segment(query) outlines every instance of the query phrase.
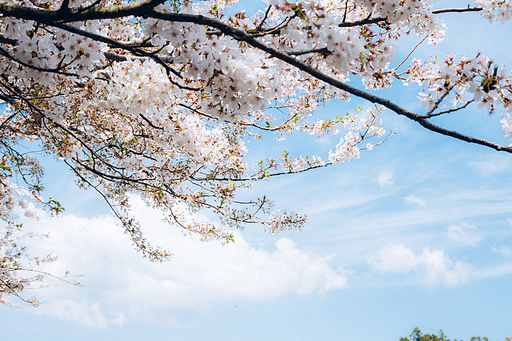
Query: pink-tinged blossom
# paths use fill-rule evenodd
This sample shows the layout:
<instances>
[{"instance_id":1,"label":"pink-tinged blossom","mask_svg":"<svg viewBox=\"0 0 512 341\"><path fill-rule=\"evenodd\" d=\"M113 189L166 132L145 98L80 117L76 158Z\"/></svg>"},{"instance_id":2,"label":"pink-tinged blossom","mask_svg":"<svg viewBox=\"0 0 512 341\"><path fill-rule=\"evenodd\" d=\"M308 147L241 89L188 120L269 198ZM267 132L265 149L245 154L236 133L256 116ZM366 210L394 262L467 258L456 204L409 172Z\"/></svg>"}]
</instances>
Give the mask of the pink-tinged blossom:
<instances>
[{"instance_id":1,"label":"pink-tinged blossom","mask_svg":"<svg viewBox=\"0 0 512 341\"><path fill-rule=\"evenodd\" d=\"M502 123L502 128L505 133L505 137L509 139L512 139L512 115L511 115L507 113L500 121L501 125Z\"/></svg>"}]
</instances>

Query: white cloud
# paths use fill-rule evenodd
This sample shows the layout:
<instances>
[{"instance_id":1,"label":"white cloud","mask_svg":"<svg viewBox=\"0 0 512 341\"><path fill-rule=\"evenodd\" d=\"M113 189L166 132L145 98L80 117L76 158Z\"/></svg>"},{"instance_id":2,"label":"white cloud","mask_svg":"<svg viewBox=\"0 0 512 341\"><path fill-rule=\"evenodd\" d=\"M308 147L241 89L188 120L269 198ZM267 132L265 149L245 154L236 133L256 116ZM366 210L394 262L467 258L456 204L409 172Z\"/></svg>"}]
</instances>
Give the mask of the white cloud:
<instances>
[{"instance_id":1,"label":"white cloud","mask_svg":"<svg viewBox=\"0 0 512 341\"><path fill-rule=\"evenodd\" d=\"M389 171L382 171L378 178L378 182L381 187L385 186L386 185L393 185L395 181L391 181L392 176L393 178L394 173Z\"/></svg>"},{"instance_id":2,"label":"white cloud","mask_svg":"<svg viewBox=\"0 0 512 341\"><path fill-rule=\"evenodd\" d=\"M491 266L481 269L476 270L472 275L473 278L476 279L493 278L511 274L512 272L512 263L504 263L500 264Z\"/></svg>"},{"instance_id":3,"label":"white cloud","mask_svg":"<svg viewBox=\"0 0 512 341\"><path fill-rule=\"evenodd\" d=\"M390 246L382 247L374 254L370 254L368 262L375 269L382 273L389 272L408 272L416 268L419 264L417 258L411 250L402 245L392 245Z\"/></svg>"},{"instance_id":4,"label":"white cloud","mask_svg":"<svg viewBox=\"0 0 512 341\"><path fill-rule=\"evenodd\" d=\"M84 325L88 327L97 329L104 328L107 326L108 321L99 308L99 303L90 303L86 301L78 301L71 299L61 299L59 300L54 300L41 305L37 310L33 312L39 315L50 315L60 320L64 320Z\"/></svg>"},{"instance_id":5,"label":"white cloud","mask_svg":"<svg viewBox=\"0 0 512 341\"><path fill-rule=\"evenodd\" d=\"M476 230L476 225L470 225L466 223L463 223L459 226L453 225L448 227L447 236L452 240L464 246L476 246L481 239L480 235L472 231Z\"/></svg>"},{"instance_id":6,"label":"white cloud","mask_svg":"<svg viewBox=\"0 0 512 341\"><path fill-rule=\"evenodd\" d=\"M151 263L133 250L128 238L116 224L116 220L111 215L88 219L65 215L57 219L48 218L44 213L36 224L26 221L25 226L50 231L50 238L42 243L35 240L29 241L29 251L41 254L51 252L59 256L59 260L48 265L47 270L56 274L61 274L68 270L75 274L85 274L81 281L86 287L76 287L63 283L37 292L36 295L44 304L34 312L88 325L104 327L111 323L122 323L130 321L150 321L178 326L190 325L209 311L214 303L237 302L241 300L266 300L290 294L304 295L316 292L322 295L328 290L341 288L347 285L347 276L343 269L334 270L329 263L331 258L300 249L293 241L284 237L275 240L274 247L265 249L253 247L246 242L240 233L235 232L236 243L223 246L215 242L203 243L194 238L184 237L178 229L170 228L162 222L156 212L148 208L139 200L135 200L133 208L136 216L142 218L141 222L148 238L173 253L173 259L163 263Z\"/></svg>"},{"instance_id":7,"label":"white cloud","mask_svg":"<svg viewBox=\"0 0 512 341\"><path fill-rule=\"evenodd\" d=\"M410 195L405 198L406 201L411 203L415 203L421 206L424 206L426 204L425 201L413 195Z\"/></svg>"},{"instance_id":8,"label":"white cloud","mask_svg":"<svg viewBox=\"0 0 512 341\"><path fill-rule=\"evenodd\" d=\"M491 250L494 252L498 253L504 257L512 257L512 250L509 248L503 245L502 245L498 248L491 247Z\"/></svg>"},{"instance_id":9,"label":"white cloud","mask_svg":"<svg viewBox=\"0 0 512 341\"><path fill-rule=\"evenodd\" d=\"M488 157L487 160L481 161L470 161L467 165L471 168L482 177L487 177L489 178L497 175L503 172L510 170L511 166L511 163L509 158L504 157L500 155L493 155L492 157Z\"/></svg>"},{"instance_id":10,"label":"white cloud","mask_svg":"<svg viewBox=\"0 0 512 341\"><path fill-rule=\"evenodd\" d=\"M404 273L415 272L419 277L419 281L422 285L430 287L440 283L449 286L457 285L466 281L472 269L472 265L458 261L453 261L448 257L444 255L444 251L440 250L435 250L431 251L427 246L419 256L403 245L390 245L381 248L368 256L368 263L374 270L383 273Z\"/></svg>"}]
</instances>

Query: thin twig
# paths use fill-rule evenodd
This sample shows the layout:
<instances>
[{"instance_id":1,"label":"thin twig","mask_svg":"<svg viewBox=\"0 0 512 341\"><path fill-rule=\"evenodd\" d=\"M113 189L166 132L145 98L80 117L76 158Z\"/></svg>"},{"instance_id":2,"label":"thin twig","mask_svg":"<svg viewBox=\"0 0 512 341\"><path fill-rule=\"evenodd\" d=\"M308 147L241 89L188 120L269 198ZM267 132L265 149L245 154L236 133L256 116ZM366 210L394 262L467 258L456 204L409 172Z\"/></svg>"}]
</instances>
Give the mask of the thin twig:
<instances>
[{"instance_id":1,"label":"thin twig","mask_svg":"<svg viewBox=\"0 0 512 341\"><path fill-rule=\"evenodd\" d=\"M427 119L433 117L439 116L445 114L451 113L465 108L470 104L474 102L474 100L471 100L462 106L455 108L450 109L436 113L433 113L422 115L422 117Z\"/></svg>"},{"instance_id":2,"label":"thin twig","mask_svg":"<svg viewBox=\"0 0 512 341\"><path fill-rule=\"evenodd\" d=\"M409 53L399 65L395 67L395 68L391 71L396 72L397 69L407 61L407 60L421 44L426 40L428 36L425 36Z\"/></svg>"}]
</instances>

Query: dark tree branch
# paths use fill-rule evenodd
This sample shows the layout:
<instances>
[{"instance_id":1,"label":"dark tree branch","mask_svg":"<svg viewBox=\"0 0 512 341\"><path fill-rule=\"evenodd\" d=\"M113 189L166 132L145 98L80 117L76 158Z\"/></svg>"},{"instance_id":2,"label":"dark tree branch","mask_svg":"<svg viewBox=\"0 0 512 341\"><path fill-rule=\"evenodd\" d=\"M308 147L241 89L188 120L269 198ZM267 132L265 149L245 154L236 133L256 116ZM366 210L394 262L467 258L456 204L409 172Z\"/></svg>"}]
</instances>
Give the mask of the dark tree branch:
<instances>
[{"instance_id":1,"label":"dark tree branch","mask_svg":"<svg viewBox=\"0 0 512 341\"><path fill-rule=\"evenodd\" d=\"M449 13L453 13L472 12L477 12L482 11L483 8L481 7L471 7L468 5L467 7L463 8L450 8L434 10L431 12L435 14Z\"/></svg>"},{"instance_id":2,"label":"dark tree branch","mask_svg":"<svg viewBox=\"0 0 512 341\"><path fill-rule=\"evenodd\" d=\"M2 130L7 123L17 115L17 113L16 112L12 114L3 120L0 124L0 131Z\"/></svg>"},{"instance_id":3,"label":"dark tree branch","mask_svg":"<svg viewBox=\"0 0 512 341\"><path fill-rule=\"evenodd\" d=\"M453 85L447 88L444 88L444 92L435 103L432 109L430 109L428 113L425 115L423 115L423 117L431 115L435 112L443 100L448 96L451 91L455 86L456 85Z\"/></svg>"},{"instance_id":4,"label":"dark tree branch","mask_svg":"<svg viewBox=\"0 0 512 341\"><path fill-rule=\"evenodd\" d=\"M264 16L262 20L259 24L256 29L259 31L261 31L263 28L263 26L268 17L268 16L270 12L271 7L272 9L272 5L269 5L266 10Z\"/></svg>"},{"instance_id":5,"label":"dark tree branch","mask_svg":"<svg viewBox=\"0 0 512 341\"><path fill-rule=\"evenodd\" d=\"M344 21L337 26L341 27L353 27L358 26L378 23L387 21L389 19L386 17L378 17L376 18L368 18L352 22L346 22ZM450 8L434 10L431 12L434 14L452 13L473 12L478 12L483 9L480 7L471 7L469 6L465 8Z\"/></svg>"},{"instance_id":6,"label":"dark tree branch","mask_svg":"<svg viewBox=\"0 0 512 341\"><path fill-rule=\"evenodd\" d=\"M358 26L372 24L386 21L389 19L380 17L378 18L367 18L360 20L352 22L343 22L337 25L340 27L354 27Z\"/></svg>"},{"instance_id":7,"label":"dark tree branch","mask_svg":"<svg viewBox=\"0 0 512 341\"><path fill-rule=\"evenodd\" d=\"M63 0L63 1L59 9L59 11L63 12L68 13L70 10L69 6L70 0Z\"/></svg>"},{"instance_id":8,"label":"dark tree branch","mask_svg":"<svg viewBox=\"0 0 512 341\"><path fill-rule=\"evenodd\" d=\"M0 43L11 45L13 46L17 44L17 40L9 38L3 37L5 36L0 36Z\"/></svg>"},{"instance_id":9,"label":"dark tree branch","mask_svg":"<svg viewBox=\"0 0 512 341\"><path fill-rule=\"evenodd\" d=\"M107 59L118 62L127 61L128 59L126 56L118 54L111 52L105 52L104 54ZM173 59L169 57L165 56L161 56L160 58L163 62L168 63L172 63L173 61ZM142 57L145 58L151 58L149 57Z\"/></svg>"},{"instance_id":10,"label":"dark tree branch","mask_svg":"<svg viewBox=\"0 0 512 341\"><path fill-rule=\"evenodd\" d=\"M308 50L300 51L287 51L286 53L290 55L293 55L297 56L314 53L318 53L324 56L324 57L328 56L332 54L332 52L325 47L324 48L320 48Z\"/></svg>"}]
</instances>

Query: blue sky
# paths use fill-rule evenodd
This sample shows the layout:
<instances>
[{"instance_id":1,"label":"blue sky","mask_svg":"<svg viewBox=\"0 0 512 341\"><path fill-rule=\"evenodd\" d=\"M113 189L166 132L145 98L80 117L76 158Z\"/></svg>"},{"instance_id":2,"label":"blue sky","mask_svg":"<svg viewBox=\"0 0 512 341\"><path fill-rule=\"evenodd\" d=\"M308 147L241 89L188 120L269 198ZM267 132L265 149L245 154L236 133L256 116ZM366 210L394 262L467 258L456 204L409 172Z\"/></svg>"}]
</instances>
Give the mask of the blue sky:
<instances>
[{"instance_id":1,"label":"blue sky","mask_svg":"<svg viewBox=\"0 0 512 341\"><path fill-rule=\"evenodd\" d=\"M395 340L408 335L415 326L430 334L442 328L448 337L467 340L478 335L501 341L512 334L512 189L511 182L512 160L510 156L429 132L404 118L385 111L383 115L384 128L398 132L384 144L348 163L298 175L273 179L260 183L239 195L252 198L265 194L274 200L278 209L293 209L308 216L308 223L302 231L291 231L272 236L256 226L236 234L236 245L222 246L215 243L201 243L165 226L157 212L151 211L134 197L134 210L143 225L148 238L174 252L173 260L160 264L150 263L137 254L107 208L93 192L79 190L71 185L73 178L62 166L47 159L47 196L58 198L67 210L58 220L41 215L40 222L26 221L27 229L50 231L50 239L26 241L33 250L56 253L60 259L48 269L56 272L68 270L82 275L83 288L62 283L33 291L44 303L38 308L11 309L0 305L0 339L21 340ZM480 51L511 67L509 24L488 24L476 14L442 15L447 25L447 37L439 47L421 46L415 56L426 58L433 53L442 57L448 51L471 56ZM277 143L270 134L262 141L247 143L253 159L284 150L299 153L314 152L325 155L334 147L339 137L334 136L318 139L304 133ZM499 124L500 117L470 109L443 120L444 125L507 145ZM395 88L379 93L410 109L421 111L414 87L404 88L396 81ZM332 103L318 114L335 116L365 104L355 99L348 103ZM399 58L419 39L411 36L401 47ZM450 1L449 6L466 6L468 2Z\"/></svg>"}]
</instances>

